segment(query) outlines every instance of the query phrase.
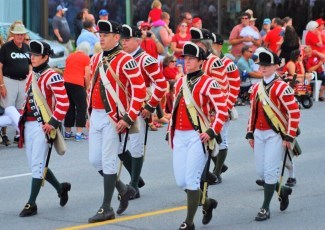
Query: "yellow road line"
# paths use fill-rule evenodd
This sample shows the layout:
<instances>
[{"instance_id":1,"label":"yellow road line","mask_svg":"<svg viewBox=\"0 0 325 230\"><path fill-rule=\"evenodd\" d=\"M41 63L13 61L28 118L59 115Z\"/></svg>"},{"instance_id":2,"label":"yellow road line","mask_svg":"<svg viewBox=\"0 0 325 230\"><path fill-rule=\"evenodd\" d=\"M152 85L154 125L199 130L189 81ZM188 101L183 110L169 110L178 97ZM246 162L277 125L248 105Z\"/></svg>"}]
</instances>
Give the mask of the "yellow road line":
<instances>
[{"instance_id":1,"label":"yellow road line","mask_svg":"<svg viewBox=\"0 0 325 230\"><path fill-rule=\"evenodd\" d=\"M98 226L107 225L120 222L126 221L143 218L151 216L159 215L167 213L175 212L183 210L187 209L186 208L186 206L181 206L179 207L166 209L150 212L139 214L131 216L127 216L111 220L95 223L90 224L86 224L75 226L64 228L58 229L61 230L76 230L89 228Z\"/></svg>"}]
</instances>

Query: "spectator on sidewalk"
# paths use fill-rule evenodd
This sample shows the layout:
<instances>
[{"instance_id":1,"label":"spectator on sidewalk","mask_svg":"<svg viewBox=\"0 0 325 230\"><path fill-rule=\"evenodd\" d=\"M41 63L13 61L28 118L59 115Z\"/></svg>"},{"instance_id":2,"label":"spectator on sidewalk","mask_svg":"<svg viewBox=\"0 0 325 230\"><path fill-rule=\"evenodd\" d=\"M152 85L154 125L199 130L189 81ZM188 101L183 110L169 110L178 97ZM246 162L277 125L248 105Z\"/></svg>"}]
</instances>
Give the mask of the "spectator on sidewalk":
<instances>
[{"instance_id":1,"label":"spectator on sidewalk","mask_svg":"<svg viewBox=\"0 0 325 230\"><path fill-rule=\"evenodd\" d=\"M83 28L79 37L76 44L77 46L83 42L85 42L89 43L90 47L90 50L89 55L92 56L93 54L94 47L95 43L99 42L99 38L92 32L93 27L93 23L90 21L87 20L83 22Z\"/></svg>"},{"instance_id":2,"label":"spectator on sidewalk","mask_svg":"<svg viewBox=\"0 0 325 230\"><path fill-rule=\"evenodd\" d=\"M243 28L249 26L249 21L251 17L252 16L248 13L242 13L241 18L241 23L235 26L232 30L229 37L229 42L232 46L231 53L238 61L238 59L241 55L241 50L244 45L245 45L244 42L252 42L255 46L259 46L260 45L260 41L255 39L251 36L246 36L244 37L240 36L240 33Z\"/></svg>"},{"instance_id":3,"label":"spectator on sidewalk","mask_svg":"<svg viewBox=\"0 0 325 230\"><path fill-rule=\"evenodd\" d=\"M99 19L102 20L108 20L109 16L109 12L105 9L101 9L99 12Z\"/></svg>"},{"instance_id":4,"label":"spectator on sidewalk","mask_svg":"<svg viewBox=\"0 0 325 230\"><path fill-rule=\"evenodd\" d=\"M158 55L164 53L164 47L161 42L157 39L154 33L150 32L150 28L151 28L150 24L147 22L143 22L140 24L140 28L143 35L142 37L141 48L147 52L150 55L156 59L158 59Z\"/></svg>"},{"instance_id":5,"label":"spectator on sidewalk","mask_svg":"<svg viewBox=\"0 0 325 230\"><path fill-rule=\"evenodd\" d=\"M86 92L89 86L90 68L89 64L90 62L89 54L90 50L90 44L84 41L77 46L77 51L69 55L66 61L66 66L63 77L65 82L65 86L70 103L70 105L66 115L64 123L65 129L64 137L67 139L74 137L76 141L85 140L87 137L83 132L86 122L86 111L87 109ZM71 131L71 127L73 127L76 126L76 134L75 137Z\"/></svg>"},{"instance_id":6,"label":"spectator on sidewalk","mask_svg":"<svg viewBox=\"0 0 325 230\"><path fill-rule=\"evenodd\" d=\"M181 57L183 49L183 47L186 42L191 40L191 35L187 33L187 27L188 27L187 23L183 22L182 22L179 27L179 32L173 36L171 44L171 49L174 53L174 57L175 56L177 60L177 64L181 64L183 67L184 69L184 59L185 58Z\"/></svg>"},{"instance_id":7,"label":"spectator on sidewalk","mask_svg":"<svg viewBox=\"0 0 325 230\"><path fill-rule=\"evenodd\" d=\"M53 19L52 25L55 37L55 38L59 43L67 48L70 53L71 51L72 53L73 49L70 39L70 30L67 19L65 17L65 13L68 9L63 7L62 5L58 5L57 8L57 12Z\"/></svg>"},{"instance_id":8,"label":"spectator on sidewalk","mask_svg":"<svg viewBox=\"0 0 325 230\"><path fill-rule=\"evenodd\" d=\"M272 52L277 54L280 48L281 43L280 45L281 38L282 40L281 34L283 23L283 21L279 18L277 17L272 20L272 25L271 23L273 29L268 32L266 36L264 41L264 45L265 47L270 49Z\"/></svg>"},{"instance_id":9,"label":"spectator on sidewalk","mask_svg":"<svg viewBox=\"0 0 325 230\"><path fill-rule=\"evenodd\" d=\"M6 43L1 47L0 52L0 91L1 103L4 108L11 106L14 106L17 110L21 110L23 106L25 91L26 79L28 74L31 70L30 60L28 52L29 52L29 47L24 42L25 37L27 32L24 25L20 23L17 23L10 32L13 34L13 40ZM6 134L6 128L2 129L3 140L10 142ZM14 141L18 143L19 136L17 132Z\"/></svg>"},{"instance_id":10,"label":"spectator on sidewalk","mask_svg":"<svg viewBox=\"0 0 325 230\"><path fill-rule=\"evenodd\" d=\"M148 16L148 23L151 23L156 21L160 19L161 18L162 10L161 8L162 6L161 2L158 0L154 0L152 3L151 9Z\"/></svg>"}]
</instances>

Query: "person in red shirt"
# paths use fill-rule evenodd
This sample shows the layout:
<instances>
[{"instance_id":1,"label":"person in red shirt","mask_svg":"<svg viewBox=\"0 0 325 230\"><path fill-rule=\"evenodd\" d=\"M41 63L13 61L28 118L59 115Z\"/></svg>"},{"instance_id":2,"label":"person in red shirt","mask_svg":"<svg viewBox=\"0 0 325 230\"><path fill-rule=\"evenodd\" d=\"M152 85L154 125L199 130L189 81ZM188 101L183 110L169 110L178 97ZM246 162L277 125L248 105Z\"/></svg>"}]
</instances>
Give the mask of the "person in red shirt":
<instances>
[{"instance_id":1,"label":"person in red shirt","mask_svg":"<svg viewBox=\"0 0 325 230\"><path fill-rule=\"evenodd\" d=\"M272 21L272 25L273 29L268 32L266 36L264 41L264 45L265 47L270 49L272 52L277 53L281 44L279 43L281 40L281 34L283 23L283 21L279 18L274 18Z\"/></svg>"},{"instance_id":2,"label":"person in red shirt","mask_svg":"<svg viewBox=\"0 0 325 230\"><path fill-rule=\"evenodd\" d=\"M306 35L305 41L306 45L308 45L314 50L316 50L320 52L325 53L325 45L322 40L321 36L320 31L318 28L320 25L315 21L310 21L306 26L306 28L308 31Z\"/></svg>"},{"instance_id":3,"label":"person in red shirt","mask_svg":"<svg viewBox=\"0 0 325 230\"><path fill-rule=\"evenodd\" d=\"M183 48L183 47L186 42L191 40L191 35L187 33L187 29L188 27L187 23L183 22L182 22L179 27L180 28L178 33L174 35L172 39L171 46L172 51L174 51L174 55L177 59L177 64L181 64L184 68L184 60L181 56Z\"/></svg>"},{"instance_id":4,"label":"person in red shirt","mask_svg":"<svg viewBox=\"0 0 325 230\"><path fill-rule=\"evenodd\" d=\"M173 81L177 80L184 75L183 68L181 64L177 65L176 64L177 61L175 57L173 56L166 56L163 61L163 75L165 76L166 80L170 82Z\"/></svg>"},{"instance_id":5,"label":"person in red shirt","mask_svg":"<svg viewBox=\"0 0 325 230\"><path fill-rule=\"evenodd\" d=\"M151 56L157 59L159 54L163 53L164 51L164 47L161 42L157 39L154 33L150 32L150 28L151 28L150 24L147 22L142 22L140 26L143 36L142 37L143 39L140 46L144 50Z\"/></svg>"},{"instance_id":6,"label":"person in red shirt","mask_svg":"<svg viewBox=\"0 0 325 230\"><path fill-rule=\"evenodd\" d=\"M161 17L162 12L161 7L162 5L160 1L158 0L154 0L152 4L152 9L149 13L148 17L148 21L149 23L154 22L160 19Z\"/></svg>"},{"instance_id":7,"label":"person in red shirt","mask_svg":"<svg viewBox=\"0 0 325 230\"><path fill-rule=\"evenodd\" d=\"M82 131L86 124L86 115L87 107L86 90L89 86L90 68L89 64L90 60L89 56L90 46L88 42L82 42L77 46L77 51L69 55L66 60L66 67L63 75L68 96L69 97L70 105L64 121L65 131L64 136L67 140L75 136L71 133L71 129L76 123L76 131L75 140L79 141L87 139L86 135Z\"/></svg>"},{"instance_id":8,"label":"person in red shirt","mask_svg":"<svg viewBox=\"0 0 325 230\"><path fill-rule=\"evenodd\" d=\"M325 81L325 71L324 67L325 57L325 53L321 53L315 50L313 51L310 46L306 46L305 48L304 46L304 63L306 67L306 70L309 72L315 71L317 74L317 79L322 81L322 84L319 95L319 99L320 101L324 101Z\"/></svg>"}]
</instances>

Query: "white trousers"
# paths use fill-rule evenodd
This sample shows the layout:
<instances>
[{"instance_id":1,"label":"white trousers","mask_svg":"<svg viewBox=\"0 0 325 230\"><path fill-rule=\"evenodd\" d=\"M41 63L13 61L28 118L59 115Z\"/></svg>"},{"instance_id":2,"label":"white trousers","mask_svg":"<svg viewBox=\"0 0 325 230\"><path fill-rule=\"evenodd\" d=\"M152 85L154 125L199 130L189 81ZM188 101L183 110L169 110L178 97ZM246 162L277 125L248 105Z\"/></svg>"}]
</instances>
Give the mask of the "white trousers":
<instances>
[{"instance_id":1,"label":"white trousers","mask_svg":"<svg viewBox=\"0 0 325 230\"><path fill-rule=\"evenodd\" d=\"M130 147L129 146L129 150L131 153L132 157L137 158L139 158L143 156L144 152L144 142L146 125L145 120L141 117L143 116L138 116L139 123L140 127L140 132L138 133L131 134L130 133L128 142ZM123 149L121 149L121 154ZM123 144L122 147L123 148Z\"/></svg>"},{"instance_id":2,"label":"white trousers","mask_svg":"<svg viewBox=\"0 0 325 230\"><path fill-rule=\"evenodd\" d=\"M198 190L200 187L200 182L202 173L204 169L207 158L203 151L202 143L199 137L199 133L193 130L185 131L175 130L175 134L173 140L173 146L174 144L173 153L173 164L174 174L176 181L177 185L183 190L187 189L190 190Z\"/></svg>"},{"instance_id":3,"label":"white trousers","mask_svg":"<svg viewBox=\"0 0 325 230\"><path fill-rule=\"evenodd\" d=\"M111 121L110 121L106 112L104 109L99 110L97 109L93 109L90 119L89 142L89 159L91 163L98 171L103 170L104 174L117 174L117 156L119 152L120 145L118 132L117 134L116 129L116 125Z\"/></svg>"},{"instance_id":4,"label":"white trousers","mask_svg":"<svg viewBox=\"0 0 325 230\"><path fill-rule=\"evenodd\" d=\"M280 135L276 133L272 130L266 130L264 131L256 129L254 132L254 150L255 162L256 170L260 178L264 179L266 184L274 184L278 181L279 175L281 168L281 163L283 160L285 149L282 145L282 139Z\"/></svg>"},{"instance_id":5,"label":"white trousers","mask_svg":"<svg viewBox=\"0 0 325 230\"><path fill-rule=\"evenodd\" d=\"M40 123L36 121L25 122L24 136L25 140L25 148L27 156L29 166L32 172L32 176L33 178L42 179L43 175L43 171L45 166L47 153L49 148L45 134Z\"/></svg>"},{"instance_id":6,"label":"white trousers","mask_svg":"<svg viewBox=\"0 0 325 230\"><path fill-rule=\"evenodd\" d=\"M222 138L222 142L219 146L219 150L229 149L228 148L228 137L230 122L230 120L229 120L225 122L222 129L220 133Z\"/></svg>"},{"instance_id":7,"label":"white trousers","mask_svg":"<svg viewBox=\"0 0 325 230\"><path fill-rule=\"evenodd\" d=\"M12 126L15 127L16 130L19 131L18 127L18 123L20 118L20 115L16 108L14 106L10 106L6 108L5 109L4 115L0 116L0 127Z\"/></svg>"}]
</instances>

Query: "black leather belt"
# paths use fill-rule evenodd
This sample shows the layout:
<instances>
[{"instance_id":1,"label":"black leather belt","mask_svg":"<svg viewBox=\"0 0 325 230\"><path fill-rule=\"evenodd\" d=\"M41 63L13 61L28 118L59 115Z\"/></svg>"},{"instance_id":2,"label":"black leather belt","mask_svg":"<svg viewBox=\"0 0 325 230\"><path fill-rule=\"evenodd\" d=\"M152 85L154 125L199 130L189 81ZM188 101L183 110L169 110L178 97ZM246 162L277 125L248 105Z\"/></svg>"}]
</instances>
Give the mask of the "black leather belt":
<instances>
[{"instance_id":1,"label":"black leather belt","mask_svg":"<svg viewBox=\"0 0 325 230\"><path fill-rule=\"evenodd\" d=\"M11 77L9 76L3 76L8 78L14 80L22 81L26 79L26 77L22 78L24 77L18 78Z\"/></svg>"}]
</instances>

